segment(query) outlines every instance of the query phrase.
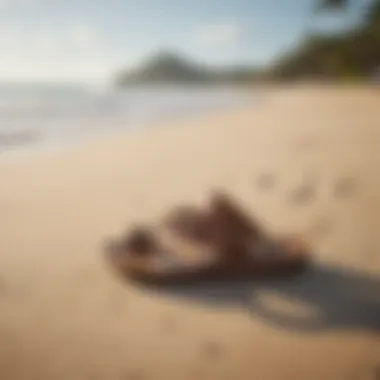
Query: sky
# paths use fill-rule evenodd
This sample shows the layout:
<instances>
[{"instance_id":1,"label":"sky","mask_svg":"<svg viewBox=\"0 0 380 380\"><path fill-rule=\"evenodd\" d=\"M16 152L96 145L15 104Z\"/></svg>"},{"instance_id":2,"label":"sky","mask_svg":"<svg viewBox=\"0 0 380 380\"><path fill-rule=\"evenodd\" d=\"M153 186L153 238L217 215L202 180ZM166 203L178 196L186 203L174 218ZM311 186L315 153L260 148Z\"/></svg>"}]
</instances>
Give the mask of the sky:
<instances>
[{"instance_id":1,"label":"sky","mask_svg":"<svg viewBox=\"0 0 380 380\"><path fill-rule=\"evenodd\" d=\"M296 44L310 28L322 30L339 31L356 23L361 10L369 0L352 0L352 7L346 13L311 16L315 0L0 0L0 81L71 82L106 81L121 69L135 66L156 51L165 50L179 52L198 62L218 66L245 65L265 65Z\"/></svg>"}]
</instances>

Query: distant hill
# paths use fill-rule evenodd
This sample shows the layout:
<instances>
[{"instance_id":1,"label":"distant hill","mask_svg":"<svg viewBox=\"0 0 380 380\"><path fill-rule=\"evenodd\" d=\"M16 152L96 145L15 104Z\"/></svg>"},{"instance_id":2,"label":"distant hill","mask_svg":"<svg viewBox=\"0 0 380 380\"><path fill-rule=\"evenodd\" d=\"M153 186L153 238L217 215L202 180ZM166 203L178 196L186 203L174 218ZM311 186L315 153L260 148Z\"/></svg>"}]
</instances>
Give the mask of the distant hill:
<instances>
[{"instance_id":1,"label":"distant hill","mask_svg":"<svg viewBox=\"0 0 380 380\"><path fill-rule=\"evenodd\" d=\"M161 83L207 83L242 82L256 78L258 75L258 71L252 68L235 68L223 70L209 67L202 66L191 61L176 53L168 52L161 52L148 59L139 67L134 70L126 70L119 73L116 77L116 84L121 86L130 84Z\"/></svg>"}]
</instances>

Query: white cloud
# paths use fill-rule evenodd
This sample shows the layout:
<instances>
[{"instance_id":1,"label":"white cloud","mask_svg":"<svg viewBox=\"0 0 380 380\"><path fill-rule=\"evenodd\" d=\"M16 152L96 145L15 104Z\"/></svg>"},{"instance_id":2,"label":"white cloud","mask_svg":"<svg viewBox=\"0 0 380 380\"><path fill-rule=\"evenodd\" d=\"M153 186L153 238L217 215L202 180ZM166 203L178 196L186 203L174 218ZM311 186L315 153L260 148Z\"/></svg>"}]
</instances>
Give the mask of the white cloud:
<instances>
[{"instance_id":1,"label":"white cloud","mask_svg":"<svg viewBox=\"0 0 380 380\"><path fill-rule=\"evenodd\" d=\"M19 23L9 22L0 24L0 52L2 56L0 63L0 80L27 79L27 78L61 80L80 78L95 78L104 77L112 73L116 58L111 47L106 45L99 30L89 25L75 24L69 24L64 27L54 29L46 25L30 30Z\"/></svg>"},{"instance_id":2,"label":"white cloud","mask_svg":"<svg viewBox=\"0 0 380 380\"><path fill-rule=\"evenodd\" d=\"M12 50L19 49L27 51L32 48L37 53L47 53L51 54L56 50L63 52L68 49L78 51L98 50L104 47L100 32L95 28L89 25L71 25L58 29L53 29L50 27L39 27L31 31L16 23L0 23L0 47L2 50L6 47L12 47Z\"/></svg>"},{"instance_id":3,"label":"white cloud","mask_svg":"<svg viewBox=\"0 0 380 380\"><path fill-rule=\"evenodd\" d=\"M242 40L243 36L243 29L238 24L230 23L221 23L219 24L212 24L204 25L200 27L196 30L196 38L201 42L209 45L226 46L230 45L234 45L238 43Z\"/></svg>"}]
</instances>

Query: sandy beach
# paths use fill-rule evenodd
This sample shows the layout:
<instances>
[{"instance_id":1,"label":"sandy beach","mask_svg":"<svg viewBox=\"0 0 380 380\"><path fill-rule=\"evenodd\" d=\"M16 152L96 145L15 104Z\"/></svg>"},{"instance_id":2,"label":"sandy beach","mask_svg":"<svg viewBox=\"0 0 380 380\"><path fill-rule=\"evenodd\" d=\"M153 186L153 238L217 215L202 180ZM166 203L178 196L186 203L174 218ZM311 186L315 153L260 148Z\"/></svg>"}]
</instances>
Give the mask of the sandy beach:
<instances>
[{"instance_id":1,"label":"sandy beach","mask_svg":"<svg viewBox=\"0 0 380 380\"><path fill-rule=\"evenodd\" d=\"M0 379L9 380L96 380L186 380L214 379L269 380L371 380L380 378L380 177L380 90L362 87L335 88L303 86L297 88L269 89L260 104L169 124L100 139L62 151L39 153L15 160L0 159ZM133 287L114 275L104 263L101 248L106 238L120 233L136 223L155 224L169 208L182 203L201 204L213 189L227 190L271 232L304 232L312 243L317 269L310 276L278 285L246 286L212 290L218 293L209 299L193 294L169 294Z\"/></svg>"}]
</instances>

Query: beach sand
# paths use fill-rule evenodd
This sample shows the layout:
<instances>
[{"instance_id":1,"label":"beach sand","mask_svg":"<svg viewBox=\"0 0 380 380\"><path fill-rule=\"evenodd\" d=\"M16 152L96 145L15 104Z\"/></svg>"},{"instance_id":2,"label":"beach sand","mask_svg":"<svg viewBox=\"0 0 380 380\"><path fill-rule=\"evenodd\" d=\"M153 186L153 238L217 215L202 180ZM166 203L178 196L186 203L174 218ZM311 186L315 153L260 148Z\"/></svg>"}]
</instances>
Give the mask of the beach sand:
<instances>
[{"instance_id":1,"label":"beach sand","mask_svg":"<svg viewBox=\"0 0 380 380\"><path fill-rule=\"evenodd\" d=\"M367 380L380 378L380 176L380 94L378 89L317 87L269 89L260 104L156 127L92 141L65 151L36 154L16 160L0 160L0 380L112 379L149 380L215 379L280 380ZM305 232L313 246L317 271L285 284L232 285L207 298L201 291L170 294L134 287L116 276L104 262L101 249L106 238L122 232L136 223L157 224L161 216L172 207L182 203L201 204L213 189L224 189L235 197L272 232Z\"/></svg>"}]
</instances>

